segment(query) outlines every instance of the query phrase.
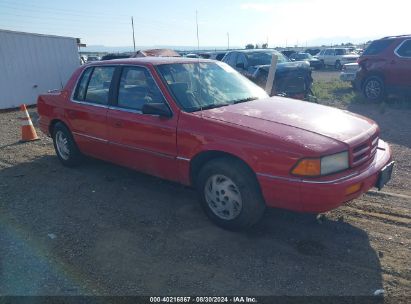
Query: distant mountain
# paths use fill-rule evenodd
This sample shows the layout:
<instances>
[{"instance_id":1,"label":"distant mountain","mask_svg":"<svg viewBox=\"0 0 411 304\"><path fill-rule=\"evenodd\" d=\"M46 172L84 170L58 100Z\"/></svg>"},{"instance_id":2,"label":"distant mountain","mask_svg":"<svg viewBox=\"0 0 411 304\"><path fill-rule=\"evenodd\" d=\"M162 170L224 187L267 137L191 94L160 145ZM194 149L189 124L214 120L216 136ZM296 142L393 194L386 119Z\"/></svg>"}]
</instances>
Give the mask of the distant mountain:
<instances>
[{"instance_id":1,"label":"distant mountain","mask_svg":"<svg viewBox=\"0 0 411 304\"><path fill-rule=\"evenodd\" d=\"M114 53L129 52L133 52L133 46L114 46L94 45L90 45L86 47L83 47L79 50L82 52L103 52ZM180 46L160 45L157 45L153 46L136 46L136 50L153 49L164 48L168 49L181 50L197 50L197 47L193 46ZM219 47L215 46L217 47L203 47L200 49L205 50L224 50L227 48L223 47Z\"/></svg>"}]
</instances>

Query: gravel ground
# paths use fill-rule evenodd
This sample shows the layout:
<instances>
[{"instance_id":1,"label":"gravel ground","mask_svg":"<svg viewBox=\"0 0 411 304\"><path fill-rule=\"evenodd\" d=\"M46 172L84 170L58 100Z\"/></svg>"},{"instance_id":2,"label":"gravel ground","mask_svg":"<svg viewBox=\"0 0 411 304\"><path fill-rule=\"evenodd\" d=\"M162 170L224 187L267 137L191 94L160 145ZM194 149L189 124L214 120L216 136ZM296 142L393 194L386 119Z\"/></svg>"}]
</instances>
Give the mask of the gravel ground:
<instances>
[{"instance_id":1,"label":"gravel ground","mask_svg":"<svg viewBox=\"0 0 411 304\"><path fill-rule=\"evenodd\" d=\"M13 111L0 114L0 294L5 295L229 295L372 295L377 289L384 289L388 296L411 296L411 218L410 214L411 182L411 116L411 112L389 109L383 114L368 105L350 107L350 110L370 116L381 125L382 137L392 145L398 165L392 180L384 190L387 194L370 193L334 211L327 213L322 221L316 221L312 216L278 210L269 210L260 225L248 232L236 233L222 230L207 220L198 203L194 191L188 188L103 162L90 159L81 166L73 169L64 168L55 156L51 140L40 133L41 141L18 144L20 128L17 119L19 112ZM29 110L35 121L35 107Z\"/></svg>"}]
</instances>

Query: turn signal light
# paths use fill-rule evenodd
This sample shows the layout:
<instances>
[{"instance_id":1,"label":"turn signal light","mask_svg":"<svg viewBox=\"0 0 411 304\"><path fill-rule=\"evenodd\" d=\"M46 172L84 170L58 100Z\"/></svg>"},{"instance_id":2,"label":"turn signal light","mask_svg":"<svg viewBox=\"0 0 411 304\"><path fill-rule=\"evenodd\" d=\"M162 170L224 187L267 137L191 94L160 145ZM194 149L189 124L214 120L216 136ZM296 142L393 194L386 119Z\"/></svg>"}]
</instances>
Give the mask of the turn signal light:
<instances>
[{"instance_id":1,"label":"turn signal light","mask_svg":"<svg viewBox=\"0 0 411 304\"><path fill-rule=\"evenodd\" d=\"M362 183L356 183L358 184L354 184L346 188L345 193L347 195L349 195L357 192L361 189L362 185Z\"/></svg>"},{"instance_id":2,"label":"turn signal light","mask_svg":"<svg viewBox=\"0 0 411 304\"><path fill-rule=\"evenodd\" d=\"M296 175L307 176L317 176L321 175L321 160L319 159L304 159L300 161L299 162L292 171L292 173Z\"/></svg>"}]
</instances>

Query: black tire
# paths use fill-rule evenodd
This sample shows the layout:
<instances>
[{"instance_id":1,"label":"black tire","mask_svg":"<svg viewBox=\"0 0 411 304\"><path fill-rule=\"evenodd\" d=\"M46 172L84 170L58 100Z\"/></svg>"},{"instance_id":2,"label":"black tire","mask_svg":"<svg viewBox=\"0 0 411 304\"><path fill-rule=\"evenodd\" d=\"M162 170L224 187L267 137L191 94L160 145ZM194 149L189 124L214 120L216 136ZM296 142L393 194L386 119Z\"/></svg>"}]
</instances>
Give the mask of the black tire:
<instances>
[{"instance_id":1,"label":"black tire","mask_svg":"<svg viewBox=\"0 0 411 304\"><path fill-rule=\"evenodd\" d=\"M338 59L335 63L335 66L334 66L336 70L341 70L342 69L342 65L340 61Z\"/></svg>"},{"instance_id":2,"label":"black tire","mask_svg":"<svg viewBox=\"0 0 411 304\"><path fill-rule=\"evenodd\" d=\"M77 165L81 162L82 155L77 146L69 129L63 123L59 122L53 126L52 134L53 142L56 154L59 159L63 165L69 167L73 167ZM67 156L62 149L58 147L58 143L60 136L66 140Z\"/></svg>"},{"instance_id":3,"label":"black tire","mask_svg":"<svg viewBox=\"0 0 411 304\"><path fill-rule=\"evenodd\" d=\"M260 220L264 213L265 209L265 203L260 190L258 182L254 174L245 164L238 160L233 158L219 158L210 161L204 165L199 174L197 180L197 189L203 209L209 218L215 223L221 227L231 230L245 229L253 226ZM221 177L226 177L235 184L234 192L239 196L241 204L241 208L236 208L237 215L231 219L226 219L216 213L209 205L216 204L206 196L212 192L209 186L211 182L216 176ZM227 198L230 193L225 193L221 189L218 197L221 197L220 206L228 210L233 205ZM222 210L221 213L223 213L227 210Z\"/></svg>"},{"instance_id":4,"label":"black tire","mask_svg":"<svg viewBox=\"0 0 411 304\"><path fill-rule=\"evenodd\" d=\"M376 76L371 76L367 78L366 78L363 84L362 91L365 98L370 101L375 102L381 101L385 96L385 88L383 80L380 77Z\"/></svg>"}]
</instances>

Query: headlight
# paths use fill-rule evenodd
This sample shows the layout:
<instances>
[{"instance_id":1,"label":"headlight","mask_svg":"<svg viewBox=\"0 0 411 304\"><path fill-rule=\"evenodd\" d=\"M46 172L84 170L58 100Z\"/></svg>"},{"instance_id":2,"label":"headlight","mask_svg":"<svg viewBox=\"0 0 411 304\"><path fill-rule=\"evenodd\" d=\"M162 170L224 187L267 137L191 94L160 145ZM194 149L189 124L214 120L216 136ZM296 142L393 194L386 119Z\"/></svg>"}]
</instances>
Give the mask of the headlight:
<instances>
[{"instance_id":1,"label":"headlight","mask_svg":"<svg viewBox=\"0 0 411 304\"><path fill-rule=\"evenodd\" d=\"M292 174L303 176L319 176L326 175L344 170L349 168L348 151L343 152L319 158L308 158L299 160L292 170Z\"/></svg>"}]
</instances>

